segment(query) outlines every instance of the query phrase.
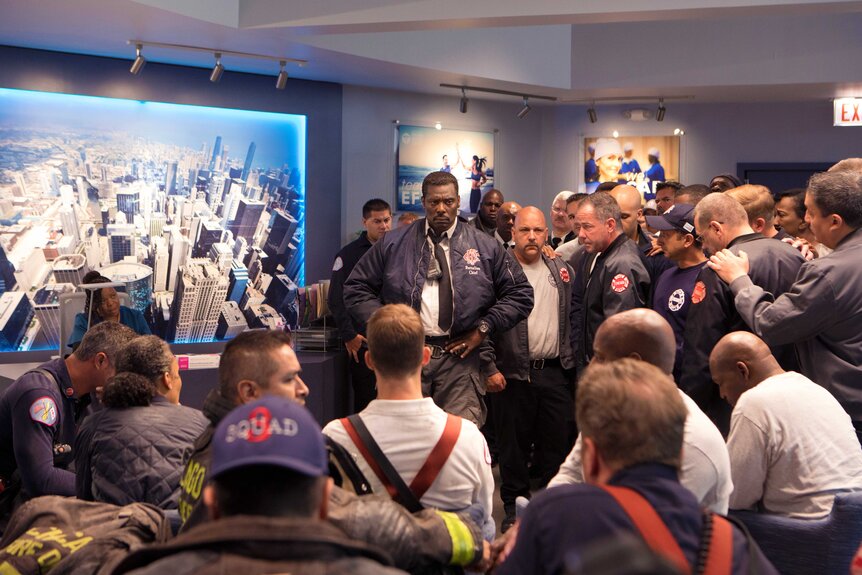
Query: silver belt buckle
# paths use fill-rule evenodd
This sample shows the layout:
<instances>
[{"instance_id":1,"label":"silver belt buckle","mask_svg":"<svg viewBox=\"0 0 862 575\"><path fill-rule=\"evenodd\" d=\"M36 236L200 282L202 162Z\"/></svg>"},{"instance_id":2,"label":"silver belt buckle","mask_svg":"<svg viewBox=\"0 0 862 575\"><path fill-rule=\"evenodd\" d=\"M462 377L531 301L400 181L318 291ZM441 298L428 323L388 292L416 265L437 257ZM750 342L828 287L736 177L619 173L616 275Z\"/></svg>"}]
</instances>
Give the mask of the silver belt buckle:
<instances>
[{"instance_id":1,"label":"silver belt buckle","mask_svg":"<svg viewBox=\"0 0 862 575\"><path fill-rule=\"evenodd\" d=\"M545 359L541 359L537 360L533 360L532 363L531 361L533 369L540 370L544 369Z\"/></svg>"}]
</instances>

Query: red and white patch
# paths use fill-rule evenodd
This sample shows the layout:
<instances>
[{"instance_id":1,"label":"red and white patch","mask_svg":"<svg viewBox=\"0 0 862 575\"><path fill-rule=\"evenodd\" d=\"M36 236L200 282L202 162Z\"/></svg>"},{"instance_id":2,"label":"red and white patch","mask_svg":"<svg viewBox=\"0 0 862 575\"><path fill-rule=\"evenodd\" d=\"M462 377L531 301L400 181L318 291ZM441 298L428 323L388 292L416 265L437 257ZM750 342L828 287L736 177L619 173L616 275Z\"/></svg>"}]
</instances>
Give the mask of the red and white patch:
<instances>
[{"instance_id":1,"label":"red and white patch","mask_svg":"<svg viewBox=\"0 0 862 575\"><path fill-rule=\"evenodd\" d=\"M29 408L29 414L32 420L48 426L53 426L56 422L58 418L57 406L52 398L45 396L34 401Z\"/></svg>"},{"instance_id":2,"label":"red and white patch","mask_svg":"<svg viewBox=\"0 0 862 575\"><path fill-rule=\"evenodd\" d=\"M610 283L610 287L613 291L617 293L621 293L625 291L630 286L630 282L628 278L625 274L620 273L613 277Z\"/></svg>"},{"instance_id":3,"label":"red and white patch","mask_svg":"<svg viewBox=\"0 0 862 575\"><path fill-rule=\"evenodd\" d=\"M564 283L569 283L570 281L570 275L567 269L563 268L559 270L559 274L561 279Z\"/></svg>"},{"instance_id":4,"label":"red and white patch","mask_svg":"<svg viewBox=\"0 0 862 575\"><path fill-rule=\"evenodd\" d=\"M691 300L692 304L698 304L706 298L707 292L705 284L701 281L697 281L695 285L691 296Z\"/></svg>"},{"instance_id":5,"label":"red and white patch","mask_svg":"<svg viewBox=\"0 0 862 575\"><path fill-rule=\"evenodd\" d=\"M474 265L479 262L480 256L479 252L474 248L469 248L465 253L463 257L465 262L470 265Z\"/></svg>"}]
</instances>

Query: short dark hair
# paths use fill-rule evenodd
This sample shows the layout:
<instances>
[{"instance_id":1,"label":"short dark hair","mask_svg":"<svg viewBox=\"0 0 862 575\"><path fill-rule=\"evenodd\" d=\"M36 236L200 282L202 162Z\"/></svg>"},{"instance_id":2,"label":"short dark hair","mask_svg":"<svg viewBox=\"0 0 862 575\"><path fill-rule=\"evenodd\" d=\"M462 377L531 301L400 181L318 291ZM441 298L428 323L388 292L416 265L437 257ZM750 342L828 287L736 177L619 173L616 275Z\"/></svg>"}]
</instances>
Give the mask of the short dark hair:
<instances>
[{"instance_id":1,"label":"short dark hair","mask_svg":"<svg viewBox=\"0 0 862 575\"><path fill-rule=\"evenodd\" d=\"M327 481L328 477L311 477L279 466L267 465L250 465L233 469L220 474L212 480L215 491L215 497L220 513L225 516L248 515L274 517L312 517L319 508L322 496L321 482Z\"/></svg>"},{"instance_id":2,"label":"short dark hair","mask_svg":"<svg viewBox=\"0 0 862 575\"><path fill-rule=\"evenodd\" d=\"M586 193L575 193L567 198L566 203L566 207L570 204L576 202L580 202L590 195Z\"/></svg>"},{"instance_id":3,"label":"short dark hair","mask_svg":"<svg viewBox=\"0 0 862 575\"><path fill-rule=\"evenodd\" d=\"M606 192L610 191L619 185L621 185L616 181L611 181L607 182L603 182L598 185L594 191L594 193Z\"/></svg>"},{"instance_id":4,"label":"short dark hair","mask_svg":"<svg viewBox=\"0 0 862 575\"><path fill-rule=\"evenodd\" d=\"M174 357L168 344L158 336L152 335L138 337L131 341L118 353L115 365L117 372L130 372L144 377L155 384L163 374L170 371Z\"/></svg>"},{"instance_id":5,"label":"short dark hair","mask_svg":"<svg viewBox=\"0 0 862 575\"><path fill-rule=\"evenodd\" d=\"M657 193L661 190L668 188L672 188L674 190L674 194L684 186L681 183L673 180L666 180L668 181L658 182L655 185L655 192Z\"/></svg>"},{"instance_id":6,"label":"short dark hair","mask_svg":"<svg viewBox=\"0 0 862 575\"><path fill-rule=\"evenodd\" d=\"M363 205L362 214L363 219L366 219L370 217L372 211L387 211L391 213L391 208L389 203L382 199L378 198L374 198L369 200Z\"/></svg>"},{"instance_id":7,"label":"short dark hair","mask_svg":"<svg viewBox=\"0 0 862 575\"><path fill-rule=\"evenodd\" d=\"M602 221L609 219L615 219L617 230L622 230L621 217L621 210L616 200L609 194L605 192L596 192L583 199L581 206L588 204L593 206L597 218Z\"/></svg>"},{"instance_id":8,"label":"short dark hair","mask_svg":"<svg viewBox=\"0 0 862 575\"><path fill-rule=\"evenodd\" d=\"M242 332L227 343L221 356L219 364L219 387L221 395L226 399L236 400L236 384L240 381L246 379L256 382L263 387L267 386L269 380L276 371L278 366L272 361L268 360L267 356L276 353L284 346L292 346L291 336L286 332L277 330L259 329Z\"/></svg>"},{"instance_id":9,"label":"short dark hair","mask_svg":"<svg viewBox=\"0 0 862 575\"><path fill-rule=\"evenodd\" d=\"M128 343L139 336L130 328L118 322L106 321L90 327L85 333L80 344L76 349L73 355L79 360L86 361L91 359L100 352L106 355L111 365L115 366L118 354Z\"/></svg>"},{"instance_id":10,"label":"short dark hair","mask_svg":"<svg viewBox=\"0 0 862 575\"><path fill-rule=\"evenodd\" d=\"M146 406L150 405L152 398L157 394L157 389L154 383L144 376L130 372L120 372L108 381L103 390L102 401L103 405L110 408L125 408Z\"/></svg>"},{"instance_id":11,"label":"short dark hair","mask_svg":"<svg viewBox=\"0 0 862 575\"><path fill-rule=\"evenodd\" d=\"M422 196L424 197L426 194L429 186L440 186L453 185L457 197L459 191L457 178L449 172L436 171L430 173L423 179L422 186Z\"/></svg>"},{"instance_id":12,"label":"short dark hair","mask_svg":"<svg viewBox=\"0 0 862 575\"><path fill-rule=\"evenodd\" d=\"M804 202L806 194L806 190L802 188L793 188L781 191L775 193L775 200L776 204L785 198L791 198L794 202L794 211L798 218L804 219L807 211Z\"/></svg>"},{"instance_id":13,"label":"short dark hair","mask_svg":"<svg viewBox=\"0 0 862 575\"><path fill-rule=\"evenodd\" d=\"M385 376L394 377L404 377L412 374L421 366L424 346L424 328L418 313L407 305L401 304L389 304L378 309L372 314L367 327L368 346L375 370Z\"/></svg>"},{"instance_id":14,"label":"short dark hair","mask_svg":"<svg viewBox=\"0 0 862 575\"><path fill-rule=\"evenodd\" d=\"M675 190L674 195L675 201L682 196L689 196L689 204L695 205L701 201L705 196L713 192L706 185L700 184L691 184L693 185L683 186Z\"/></svg>"},{"instance_id":15,"label":"short dark hair","mask_svg":"<svg viewBox=\"0 0 862 575\"><path fill-rule=\"evenodd\" d=\"M735 175L728 173L724 173L715 176L710 180L709 187L715 192L722 192L743 185L743 181ZM730 185L726 185L719 183L722 179L727 181Z\"/></svg>"},{"instance_id":16,"label":"short dark hair","mask_svg":"<svg viewBox=\"0 0 862 575\"><path fill-rule=\"evenodd\" d=\"M839 171L816 173L809 180L807 189L819 211L825 216L833 214L839 215L849 227L855 230L862 227L862 173L853 171Z\"/></svg>"}]
</instances>

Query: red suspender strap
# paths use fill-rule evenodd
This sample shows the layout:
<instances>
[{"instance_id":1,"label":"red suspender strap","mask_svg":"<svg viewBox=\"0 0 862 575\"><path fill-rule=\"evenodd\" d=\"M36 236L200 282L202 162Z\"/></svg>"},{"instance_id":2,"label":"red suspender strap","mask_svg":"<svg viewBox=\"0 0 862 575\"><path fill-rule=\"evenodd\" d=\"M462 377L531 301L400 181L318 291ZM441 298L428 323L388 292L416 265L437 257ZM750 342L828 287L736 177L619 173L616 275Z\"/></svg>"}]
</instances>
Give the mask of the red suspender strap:
<instances>
[{"instance_id":1,"label":"red suspender strap","mask_svg":"<svg viewBox=\"0 0 862 575\"><path fill-rule=\"evenodd\" d=\"M668 559L683 573L687 575L691 573L691 568L676 540L649 502L634 490L628 488L605 485L601 485L603 489L612 496L623 509L635 525L641 536L652 550Z\"/></svg>"},{"instance_id":2,"label":"red suspender strap","mask_svg":"<svg viewBox=\"0 0 862 575\"><path fill-rule=\"evenodd\" d=\"M446 462L454 447L460 434L462 419L449 413L443 433L410 485L410 489L419 500L431 486Z\"/></svg>"},{"instance_id":3,"label":"red suspender strap","mask_svg":"<svg viewBox=\"0 0 862 575\"><path fill-rule=\"evenodd\" d=\"M712 534L705 568L704 575L730 575L732 569L733 549L733 525L726 519L716 514L713 514L713 521Z\"/></svg>"},{"instance_id":4,"label":"red suspender strap","mask_svg":"<svg viewBox=\"0 0 862 575\"><path fill-rule=\"evenodd\" d=\"M396 489L387 478L385 474L376 460L371 454L365 444L348 418L341 418L340 421L349 436L377 477L385 487L391 498L395 499L398 494Z\"/></svg>"}]
</instances>

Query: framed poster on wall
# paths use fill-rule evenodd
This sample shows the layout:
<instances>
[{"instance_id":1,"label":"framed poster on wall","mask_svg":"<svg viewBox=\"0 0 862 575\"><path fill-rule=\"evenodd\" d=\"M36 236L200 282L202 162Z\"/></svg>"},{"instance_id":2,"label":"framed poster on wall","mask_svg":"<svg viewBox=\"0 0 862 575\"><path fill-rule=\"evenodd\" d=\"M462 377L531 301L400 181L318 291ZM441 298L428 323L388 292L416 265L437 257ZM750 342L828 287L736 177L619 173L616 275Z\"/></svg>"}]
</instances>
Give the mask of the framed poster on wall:
<instances>
[{"instance_id":1,"label":"framed poster on wall","mask_svg":"<svg viewBox=\"0 0 862 575\"><path fill-rule=\"evenodd\" d=\"M225 338L244 327L284 327L296 324L298 286L304 285L306 116L10 89L0 89L0 351L55 349L60 345L60 298L78 290L87 271L98 271L130 295L131 305L144 314L153 332L174 343L195 343Z\"/></svg>"},{"instance_id":2,"label":"framed poster on wall","mask_svg":"<svg viewBox=\"0 0 862 575\"><path fill-rule=\"evenodd\" d=\"M396 211L407 211L422 212L421 197L421 186L426 174L435 171L448 171L457 178L461 202L461 212L475 213L478 209L479 199L482 194L494 187L495 159L495 132L474 131L396 124Z\"/></svg>"},{"instance_id":3,"label":"framed poster on wall","mask_svg":"<svg viewBox=\"0 0 862 575\"><path fill-rule=\"evenodd\" d=\"M680 135L630 136L623 136L617 137L587 137L583 139L582 174L582 181L579 192L593 193L601 182L630 183L640 190L645 199L654 198L655 183L671 180L680 181Z\"/></svg>"}]
</instances>

